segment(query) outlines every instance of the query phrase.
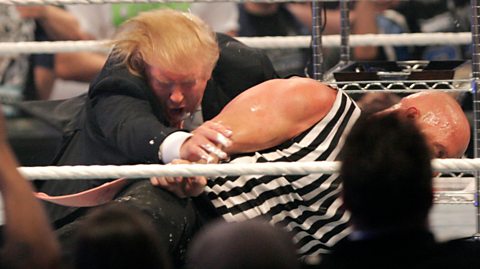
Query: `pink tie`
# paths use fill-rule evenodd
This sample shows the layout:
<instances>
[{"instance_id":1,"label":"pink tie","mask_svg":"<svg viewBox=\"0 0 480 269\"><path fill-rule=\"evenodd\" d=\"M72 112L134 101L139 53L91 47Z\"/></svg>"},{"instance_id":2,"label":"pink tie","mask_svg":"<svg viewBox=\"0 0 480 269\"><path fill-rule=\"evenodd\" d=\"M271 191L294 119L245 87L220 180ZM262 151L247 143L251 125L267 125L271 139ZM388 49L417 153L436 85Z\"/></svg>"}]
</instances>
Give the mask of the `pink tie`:
<instances>
[{"instance_id":1,"label":"pink tie","mask_svg":"<svg viewBox=\"0 0 480 269\"><path fill-rule=\"evenodd\" d=\"M43 200L60 205L74 207L91 207L100 205L108 202L112 200L115 196L128 182L124 177L119 179L105 183L97 187L81 192L73 194L58 196L51 196L45 193L39 192L34 194L36 197Z\"/></svg>"}]
</instances>

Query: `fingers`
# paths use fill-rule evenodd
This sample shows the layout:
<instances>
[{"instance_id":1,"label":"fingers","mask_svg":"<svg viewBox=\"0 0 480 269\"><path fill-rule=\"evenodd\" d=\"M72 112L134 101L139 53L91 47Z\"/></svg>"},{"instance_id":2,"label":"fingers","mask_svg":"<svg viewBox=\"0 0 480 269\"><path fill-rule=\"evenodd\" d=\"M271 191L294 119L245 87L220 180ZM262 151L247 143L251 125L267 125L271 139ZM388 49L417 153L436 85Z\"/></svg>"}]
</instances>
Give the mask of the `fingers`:
<instances>
[{"instance_id":1,"label":"fingers","mask_svg":"<svg viewBox=\"0 0 480 269\"><path fill-rule=\"evenodd\" d=\"M210 121L207 121L192 132L193 135L185 141L180 150L180 156L182 159L186 159L190 161L197 161L202 160L212 164L216 158L221 159L227 159L228 155L223 148L227 148L233 144L229 137L231 137L232 133L230 129L219 123Z\"/></svg>"},{"instance_id":2,"label":"fingers","mask_svg":"<svg viewBox=\"0 0 480 269\"><path fill-rule=\"evenodd\" d=\"M190 178L185 178L185 184L183 185L184 189L184 193L191 197L197 196L201 194L203 191L207 183L207 181L206 177L188 177Z\"/></svg>"},{"instance_id":3,"label":"fingers","mask_svg":"<svg viewBox=\"0 0 480 269\"><path fill-rule=\"evenodd\" d=\"M212 137L215 141L225 147L231 146L231 142L229 138L232 136L232 132L230 128L227 126L219 122L207 121L201 125L201 126L211 130L215 132L216 137Z\"/></svg>"},{"instance_id":4,"label":"fingers","mask_svg":"<svg viewBox=\"0 0 480 269\"><path fill-rule=\"evenodd\" d=\"M206 137L205 138L209 141L214 144L222 146L226 148L231 146L232 142L229 138L232 134L231 130L223 125L217 122L207 121L191 133L196 134Z\"/></svg>"},{"instance_id":5,"label":"fingers","mask_svg":"<svg viewBox=\"0 0 480 269\"><path fill-rule=\"evenodd\" d=\"M203 149L207 152L209 156L207 156L202 155L202 159L206 160L207 161L208 164L211 160L211 158L210 154L212 154L216 156L220 159L227 159L228 157L228 156L224 151L217 147L209 143L208 143L201 145L202 150ZM205 158L206 156L206 159Z\"/></svg>"},{"instance_id":6,"label":"fingers","mask_svg":"<svg viewBox=\"0 0 480 269\"><path fill-rule=\"evenodd\" d=\"M200 195L203 191L207 183L207 178L202 176L188 177L183 177L179 176L175 177L170 177L162 176L160 177L151 177L150 181L153 186L157 186L162 188L173 193L181 198L191 197ZM190 161L178 159L174 159L170 164L187 164L191 163Z\"/></svg>"},{"instance_id":7,"label":"fingers","mask_svg":"<svg viewBox=\"0 0 480 269\"><path fill-rule=\"evenodd\" d=\"M206 177L197 176L199 177L151 177L150 180L151 184L154 186L160 187L175 194L176 195L181 198L196 196L200 195L203 191L207 183Z\"/></svg>"},{"instance_id":8,"label":"fingers","mask_svg":"<svg viewBox=\"0 0 480 269\"><path fill-rule=\"evenodd\" d=\"M177 183L182 181L181 177L175 178L177 177L151 177L150 180L151 184L155 186L160 187L168 191L173 193L179 197L182 198L186 198L187 194L183 191L183 187L181 187L181 183Z\"/></svg>"}]
</instances>

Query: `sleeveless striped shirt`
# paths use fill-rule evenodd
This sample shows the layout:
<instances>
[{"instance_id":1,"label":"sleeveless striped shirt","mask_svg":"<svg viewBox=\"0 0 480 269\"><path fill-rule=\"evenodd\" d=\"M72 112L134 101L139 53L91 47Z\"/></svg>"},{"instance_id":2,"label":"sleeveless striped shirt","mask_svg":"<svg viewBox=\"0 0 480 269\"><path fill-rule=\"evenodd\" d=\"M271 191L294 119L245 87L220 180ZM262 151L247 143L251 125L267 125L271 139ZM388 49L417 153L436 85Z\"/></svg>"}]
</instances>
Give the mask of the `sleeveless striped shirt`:
<instances>
[{"instance_id":1,"label":"sleeveless striped shirt","mask_svg":"<svg viewBox=\"0 0 480 269\"><path fill-rule=\"evenodd\" d=\"M217 212L227 221L239 221L261 217L267 219L271 224L281 226L292 232L294 239L298 245L300 257L314 256L323 253L327 253L332 245L349 233L347 223L349 216L343 209L338 195L340 185L338 174L329 175L324 174L272 176L261 175L250 176L229 176L216 178L208 181L206 192ZM324 118L300 135L282 144L271 149L240 156L233 159L229 163L248 163L330 161L336 160L346 135L360 115L360 110L356 105L346 94L339 90L332 108Z\"/></svg>"}]
</instances>

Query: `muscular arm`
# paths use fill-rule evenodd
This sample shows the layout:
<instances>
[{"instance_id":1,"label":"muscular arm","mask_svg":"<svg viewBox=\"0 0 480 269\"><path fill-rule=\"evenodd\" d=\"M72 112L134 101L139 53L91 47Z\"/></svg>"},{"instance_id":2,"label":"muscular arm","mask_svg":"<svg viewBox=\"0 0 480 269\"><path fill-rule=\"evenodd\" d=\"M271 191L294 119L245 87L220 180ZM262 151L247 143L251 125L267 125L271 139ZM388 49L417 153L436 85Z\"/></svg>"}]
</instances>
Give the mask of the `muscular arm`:
<instances>
[{"instance_id":1,"label":"muscular arm","mask_svg":"<svg viewBox=\"0 0 480 269\"><path fill-rule=\"evenodd\" d=\"M255 86L240 95L229 103L213 121L219 122L231 128L233 132L231 139L234 144L224 150L229 154L251 152L270 148L298 135L312 126L326 115L335 101L337 91L315 80L304 78L292 78L288 79L274 79Z\"/></svg>"},{"instance_id":2,"label":"muscular arm","mask_svg":"<svg viewBox=\"0 0 480 269\"><path fill-rule=\"evenodd\" d=\"M298 135L325 117L335 102L337 91L312 79L302 78L291 78L289 79L275 79L257 85L244 92L231 101L212 121L221 123L230 127L233 132L231 137L232 145L223 150L230 155L241 153L258 151L272 147ZM153 185L160 186L174 193L180 197L196 196L202 193L207 181L205 177L193 177L189 178L173 177L152 177L150 180ZM173 163L188 163L182 160Z\"/></svg>"}]
</instances>

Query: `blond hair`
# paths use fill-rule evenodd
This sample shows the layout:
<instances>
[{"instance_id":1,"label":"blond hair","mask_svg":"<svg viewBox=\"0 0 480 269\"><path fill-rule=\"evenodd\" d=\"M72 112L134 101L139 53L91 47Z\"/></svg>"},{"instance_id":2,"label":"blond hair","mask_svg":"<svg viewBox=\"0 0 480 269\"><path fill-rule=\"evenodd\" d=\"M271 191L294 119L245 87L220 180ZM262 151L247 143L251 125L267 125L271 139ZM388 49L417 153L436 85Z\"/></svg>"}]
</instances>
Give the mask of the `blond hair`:
<instances>
[{"instance_id":1,"label":"blond hair","mask_svg":"<svg viewBox=\"0 0 480 269\"><path fill-rule=\"evenodd\" d=\"M196 16L191 14L169 9L161 9L152 11L143 12L127 21L120 27L119 31L112 42L114 47L111 55L121 64L125 64L131 73L138 76L142 76L145 64L151 64L172 70L180 70L184 72L196 67L200 67L206 72L204 75L209 77L219 56L219 50L215 34L206 23Z\"/></svg>"}]
</instances>

